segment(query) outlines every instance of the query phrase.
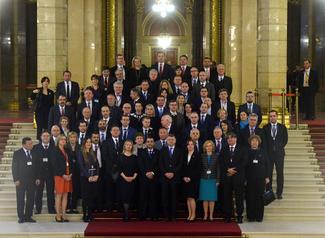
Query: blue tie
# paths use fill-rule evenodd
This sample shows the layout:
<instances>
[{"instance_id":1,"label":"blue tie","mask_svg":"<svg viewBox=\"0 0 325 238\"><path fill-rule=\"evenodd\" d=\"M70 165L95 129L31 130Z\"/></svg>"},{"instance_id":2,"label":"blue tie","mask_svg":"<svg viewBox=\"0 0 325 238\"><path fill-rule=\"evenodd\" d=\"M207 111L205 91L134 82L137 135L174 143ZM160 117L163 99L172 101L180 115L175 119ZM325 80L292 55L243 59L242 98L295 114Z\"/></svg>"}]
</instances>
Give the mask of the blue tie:
<instances>
[{"instance_id":1,"label":"blue tie","mask_svg":"<svg viewBox=\"0 0 325 238\"><path fill-rule=\"evenodd\" d=\"M173 154L173 149L171 148L169 148L169 154L171 158Z\"/></svg>"}]
</instances>

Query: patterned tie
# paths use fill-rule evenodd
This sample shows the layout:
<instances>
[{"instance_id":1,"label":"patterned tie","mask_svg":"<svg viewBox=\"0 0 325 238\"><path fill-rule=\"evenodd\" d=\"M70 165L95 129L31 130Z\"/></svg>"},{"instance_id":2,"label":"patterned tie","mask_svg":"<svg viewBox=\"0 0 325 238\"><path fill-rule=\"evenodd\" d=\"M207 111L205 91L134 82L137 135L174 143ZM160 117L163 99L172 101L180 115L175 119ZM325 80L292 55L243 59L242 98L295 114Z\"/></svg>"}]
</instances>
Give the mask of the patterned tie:
<instances>
[{"instance_id":1,"label":"patterned tie","mask_svg":"<svg viewBox=\"0 0 325 238\"><path fill-rule=\"evenodd\" d=\"M123 130L123 141L125 141L127 137L127 130L125 127Z\"/></svg>"},{"instance_id":2,"label":"patterned tie","mask_svg":"<svg viewBox=\"0 0 325 238\"><path fill-rule=\"evenodd\" d=\"M272 125L272 136L274 140L275 140L277 128L276 129L276 125Z\"/></svg>"},{"instance_id":3,"label":"patterned tie","mask_svg":"<svg viewBox=\"0 0 325 238\"><path fill-rule=\"evenodd\" d=\"M30 150L27 150L27 156L29 160L33 160L32 159Z\"/></svg>"},{"instance_id":4,"label":"patterned tie","mask_svg":"<svg viewBox=\"0 0 325 238\"><path fill-rule=\"evenodd\" d=\"M60 109L61 114L60 112L61 116L65 116L63 115L65 114L64 107L60 107L61 111Z\"/></svg>"}]
</instances>

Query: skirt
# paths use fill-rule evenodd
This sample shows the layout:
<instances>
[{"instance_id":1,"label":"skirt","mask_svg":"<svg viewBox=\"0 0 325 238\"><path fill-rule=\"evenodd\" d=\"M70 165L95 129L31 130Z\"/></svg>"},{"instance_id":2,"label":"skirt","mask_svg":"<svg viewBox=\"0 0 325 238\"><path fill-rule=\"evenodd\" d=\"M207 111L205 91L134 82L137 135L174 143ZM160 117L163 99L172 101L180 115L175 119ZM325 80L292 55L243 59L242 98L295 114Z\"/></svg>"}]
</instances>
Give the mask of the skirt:
<instances>
[{"instance_id":1,"label":"skirt","mask_svg":"<svg viewBox=\"0 0 325 238\"><path fill-rule=\"evenodd\" d=\"M199 199L199 200L206 201L217 201L217 192L216 179L200 179Z\"/></svg>"},{"instance_id":2,"label":"skirt","mask_svg":"<svg viewBox=\"0 0 325 238\"><path fill-rule=\"evenodd\" d=\"M55 192L59 194L67 193L72 192L73 188L72 190L72 180L68 181L64 180L61 176L56 176L54 177L55 181Z\"/></svg>"}]
</instances>

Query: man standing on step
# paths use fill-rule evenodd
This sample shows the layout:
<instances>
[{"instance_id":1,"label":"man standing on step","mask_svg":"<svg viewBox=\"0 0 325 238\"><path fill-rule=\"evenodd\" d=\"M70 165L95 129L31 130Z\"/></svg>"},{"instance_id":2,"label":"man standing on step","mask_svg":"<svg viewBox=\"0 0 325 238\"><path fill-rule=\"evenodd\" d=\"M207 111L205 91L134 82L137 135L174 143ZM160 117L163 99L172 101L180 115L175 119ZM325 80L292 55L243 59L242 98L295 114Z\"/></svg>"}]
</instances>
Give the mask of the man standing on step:
<instances>
[{"instance_id":1,"label":"man standing on step","mask_svg":"<svg viewBox=\"0 0 325 238\"><path fill-rule=\"evenodd\" d=\"M55 214L54 201L54 177L52 165L51 161L49 160L51 152L54 146L50 144L50 133L46 131L41 133L41 142L33 147L32 151L35 159L37 163L37 173L40 178L40 185L36 189L35 200L35 204L36 210L35 214L40 214L42 210L42 203L44 187L46 184L47 205L49 214Z\"/></svg>"},{"instance_id":2,"label":"man standing on step","mask_svg":"<svg viewBox=\"0 0 325 238\"><path fill-rule=\"evenodd\" d=\"M12 166L12 170L13 178L16 188L17 207L18 219L19 217L18 223L30 222L34 223L36 221L30 217L32 217L34 201L35 189L35 185L39 186L40 182L37 176L36 160L32 152L33 146L33 140L29 137L24 137L22 140L22 148L14 152L13 157ZM25 193L26 195L26 205L25 202Z\"/></svg>"},{"instance_id":3,"label":"man standing on step","mask_svg":"<svg viewBox=\"0 0 325 238\"><path fill-rule=\"evenodd\" d=\"M272 188L272 178L274 166L275 164L277 179L277 189L276 191L278 199L282 199L283 186L284 180L284 171L283 173L284 165L285 147L288 141L288 133L287 129L284 125L277 122L278 116L277 112L274 110L269 111L269 118L270 122L264 126L264 140L263 146L267 152L269 156L270 162L270 173L269 177L270 179L269 188Z\"/></svg>"}]
</instances>

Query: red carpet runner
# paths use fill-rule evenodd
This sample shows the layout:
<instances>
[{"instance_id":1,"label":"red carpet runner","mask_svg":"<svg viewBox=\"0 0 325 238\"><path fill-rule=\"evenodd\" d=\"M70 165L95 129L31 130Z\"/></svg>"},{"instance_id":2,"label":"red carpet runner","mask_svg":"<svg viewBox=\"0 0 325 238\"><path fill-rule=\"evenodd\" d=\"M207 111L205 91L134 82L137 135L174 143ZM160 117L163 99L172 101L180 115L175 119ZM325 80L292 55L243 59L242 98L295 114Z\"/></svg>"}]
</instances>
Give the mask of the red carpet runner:
<instances>
[{"instance_id":1,"label":"red carpet runner","mask_svg":"<svg viewBox=\"0 0 325 238\"><path fill-rule=\"evenodd\" d=\"M235 223L225 223L221 221L208 222L198 221L191 223L185 221L170 222L160 221L156 222L146 221L138 221L124 222L121 220L106 220L102 221L96 221L89 223L85 231L85 237L104 237L119 236L117 237L126 236L180 236L195 237L199 236L201 237L205 236L220 237L241 237L241 231L239 226Z\"/></svg>"}]
</instances>

